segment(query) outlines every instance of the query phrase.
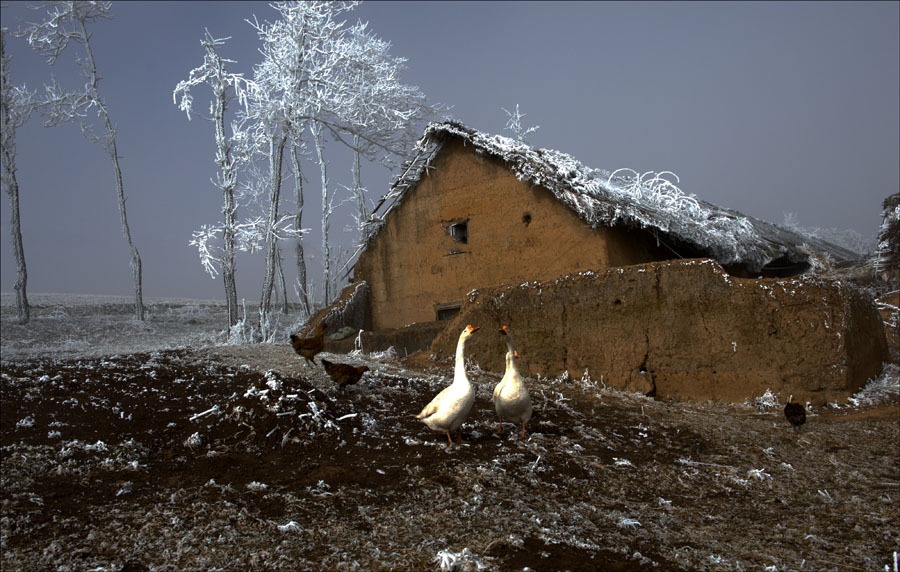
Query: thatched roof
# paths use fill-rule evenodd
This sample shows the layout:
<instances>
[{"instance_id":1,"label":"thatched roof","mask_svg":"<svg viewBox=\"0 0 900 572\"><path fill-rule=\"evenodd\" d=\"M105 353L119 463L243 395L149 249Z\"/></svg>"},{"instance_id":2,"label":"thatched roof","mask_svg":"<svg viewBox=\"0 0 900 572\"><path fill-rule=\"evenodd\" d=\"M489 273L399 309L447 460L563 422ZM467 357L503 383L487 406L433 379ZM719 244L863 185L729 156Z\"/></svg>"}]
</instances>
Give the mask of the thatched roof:
<instances>
[{"instance_id":1,"label":"thatched roof","mask_svg":"<svg viewBox=\"0 0 900 572\"><path fill-rule=\"evenodd\" d=\"M524 143L502 136L485 134L455 122L431 123L417 144L415 158L406 165L404 171L373 212L366 243L377 235L388 213L402 201L407 192L414 188L430 167L433 159L449 140L459 140L480 154L501 160L521 180L544 187L592 227L624 225L656 231L707 254L723 265L742 264L755 273L773 261L801 264L809 261L811 253L822 254L836 262L856 260L858 256L849 250L707 202L681 191L676 177L670 173L638 173L628 170L613 172L587 167L569 155L553 150L533 148Z\"/></svg>"}]
</instances>

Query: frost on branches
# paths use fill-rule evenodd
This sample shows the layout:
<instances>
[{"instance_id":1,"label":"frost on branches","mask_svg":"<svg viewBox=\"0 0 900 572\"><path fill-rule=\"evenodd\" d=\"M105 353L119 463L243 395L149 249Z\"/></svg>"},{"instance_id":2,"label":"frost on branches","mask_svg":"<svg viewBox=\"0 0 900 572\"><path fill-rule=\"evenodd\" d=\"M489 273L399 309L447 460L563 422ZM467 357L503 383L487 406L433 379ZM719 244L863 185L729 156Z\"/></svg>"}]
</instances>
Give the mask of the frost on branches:
<instances>
[{"instance_id":1,"label":"frost on branches","mask_svg":"<svg viewBox=\"0 0 900 572\"><path fill-rule=\"evenodd\" d=\"M525 142L528 135L538 130L541 127L537 125L531 127L525 128L521 120L527 115L520 112L518 103L516 104L515 113L510 112L504 108L500 108L507 114L508 118L506 129L510 131L516 136L516 140L520 142Z\"/></svg>"},{"instance_id":2,"label":"frost on branches","mask_svg":"<svg viewBox=\"0 0 900 572\"><path fill-rule=\"evenodd\" d=\"M367 28L367 23L358 22L339 40L338 49L342 54L340 75L346 83L346 96L341 97L336 113L352 133L351 147L354 155L351 171L353 179L352 196L356 203L357 228L361 231L368 214L364 190L360 178L360 157L364 156L371 161L378 160L390 167L395 156L404 156L409 146L416 138L414 131L422 119L434 117L436 109L427 105L425 96L417 87L403 84L400 79L405 69L406 59L390 55L390 43L379 38Z\"/></svg>"},{"instance_id":3,"label":"frost on branches","mask_svg":"<svg viewBox=\"0 0 900 572\"><path fill-rule=\"evenodd\" d=\"M270 229L265 217L260 216L244 219L233 227L234 241L236 249L243 252L253 253L264 249L267 235L273 236L275 241L280 241L299 237L306 233L308 229L296 229L291 226L291 215L283 215ZM212 278L216 278L222 269L223 249L220 245L224 231L224 225L220 223L216 225L202 225L201 229L193 232L189 244L197 248L201 263L204 269Z\"/></svg>"},{"instance_id":4,"label":"frost on branches","mask_svg":"<svg viewBox=\"0 0 900 572\"><path fill-rule=\"evenodd\" d=\"M857 254L862 255L872 251L872 246L871 241L867 240L857 232L850 229L807 227L800 225L798 218L795 213L785 213L784 217L783 226L788 229L808 238L823 240L842 247Z\"/></svg>"},{"instance_id":5,"label":"frost on branches","mask_svg":"<svg viewBox=\"0 0 900 572\"><path fill-rule=\"evenodd\" d=\"M329 122L329 129L336 129L331 110L335 108L333 70L338 68L339 54L334 48L344 24L335 20L340 13L351 9L357 4L352 2L277 2L272 5L281 18L273 23L250 22L260 37L263 61L254 68L254 79L246 115L249 136L259 156L268 158L266 234L264 238L266 266L259 308L261 331L268 322L268 315L278 264L280 260L274 227L281 218L280 213L283 155L287 140L291 140L290 152L293 160L309 125ZM298 228L302 200L298 200L298 211L294 216L294 227ZM300 183L299 162L294 162L296 182ZM303 254L298 253L298 265L303 265ZM298 275L305 275L305 268L298 268ZM298 289L305 292L305 284Z\"/></svg>"},{"instance_id":6,"label":"frost on branches","mask_svg":"<svg viewBox=\"0 0 900 572\"><path fill-rule=\"evenodd\" d=\"M205 51L203 64L190 72L188 79L178 83L173 92L173 102L191 119L193 104L191 88L203 84L208 84L214 93L210 103L210 120L214 123L216 148L215 161L220 169L213 184L223 192L224 203L223 212L225 219L219 229L204 227L195 234L191 244L197 246L205 269L213 276L216 270L215 261L222 268L229 328L233 327L238 320L237 295L235 281L235 263L236 215L235 190L237 183L238 165L245 156L243 133L238 125L232 123L232 136L228 137L224 128L228 103L235 99L246 109L248 105L247 95L248 83L241 74L228 73L226 65L236 62L220 57L218 49L227 39L216 39L207 30L201 44ZM217 230L222 230L222 257L214 257L210 251L209 242Z\"/></svg>"},{"instance_id":7,"label":"frost on branches","mask_svg":"<svg viewBox=\"0 0 900 572\"><path fill-rule=\"evenodd\" d=\"M324 303L329 303L331 295L331 259L329 239L329 218L344 201L336 200L327 175L326 141L331 140L348 146L354 151L352 200L356 203L358 220L365 220L368 211L360 178L359 157L386 162L407 149L412 138L412 124L432 111L417 88L404 85L398 81L406 60L389 55L389 44L375 37L363 23L348 27L339 17L356 6L359 2L278 2L271 4L280 17L274 22L250 22L260 38L263 60L255 68L245 116L249 136L260 158L266 158L269 164L267 221L270 229L280 218L282 156L287 145L297 189L297 209L293 216L295 228L300 228L303 203L299 155L302 149L314 149L320 172L322 204L321 218ZM269 306L278 258L274 234L268 233L265 244L266 270L260 306L262 324ZM306 275L302 243L297 243L298 278ZM297 283L303 306L308 290L306 283Z\"/></svg>"},{"instance_id":8,"label":"frost on branches","mask_svg":"<svg viewBox=\"0 0 900 572\"><path fill-rule=\"evenodd\" d=\"M368 211L360 173L360 158L387 164L408 150L419 121L436 115L418 88L400 83L406 60L390 55L390 44L376 37L362 22L349 26L340 17L359 2L273 2L278 18L273 22L247 21L259 35L261 60L253 69L252 79L228 72L226 66L235 62L220 57L216 50L225 42L207 33L202 43L206 52L203 64L191 71L188 78L176 86L172 101L191 118L195 110L193 88L204 83L213 88L209 115L215 126L216 162L220 170L213 184L223 192L225 221L194 231L190 244L198 249L202 266L213 277L223 274L230 309L229 322L233 327L237 319L234 289L234 250L264 253L265 269L259 306L259 332L263 340L271 338L268 328L270 308L280 289L287 312L287 290L279 251L282 240L296 240L297 280L296 290L302 311L312 313L315 288L308 286L304 251L302 218L304 205L301 155L314 151L321 175L322 289L326 305L338 287L332 273L329 221L336 210L349 201L355 202L357 220L366 220ZM353 151L351 198L343 200L328 181L326 144L329 140L348 145ZM288 154L295 187L296 209L284 215L282 191L285 150ZM229 137L226 133L225 113L229 103L236 99L240 105ZM237 219L237 205L252 212ZM341 261L341 251L334 258Z\"/></svg>"}]
</instances>

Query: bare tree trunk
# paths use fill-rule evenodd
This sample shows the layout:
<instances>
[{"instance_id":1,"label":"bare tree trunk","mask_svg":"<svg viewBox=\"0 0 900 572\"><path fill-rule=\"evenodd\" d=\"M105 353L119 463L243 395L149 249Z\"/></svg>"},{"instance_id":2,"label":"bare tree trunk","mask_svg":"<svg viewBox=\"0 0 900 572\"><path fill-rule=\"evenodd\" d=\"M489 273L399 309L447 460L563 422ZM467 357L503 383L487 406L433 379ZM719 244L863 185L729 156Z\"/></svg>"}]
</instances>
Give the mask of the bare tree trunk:
<instances>
[{"instance_id":1,"label":"bare tree trunk","mask_svg":"<svg viewBox=\"0 0 900 572\"><path fill-rule=\"evenodd\" d=\"M297 271L297 292L302 312L307 316L311 315L310 303L308 294L307 273L302 236L298 236L295 248ZM295 196L297 208L294 220L294 229L299 232L302 228L303 200L302 175L297 145L292 137L291 144L291 159L295 182Z\"/></svg>"},{"instance_id":2,"label":"bare tree trunk","mask_svg":"<svg viewBox=\"0 0 900 572\"><path fill-rule=\"evenodd\" d=\"M223 277L228 317L228 323L229 329L238 322L238 311L235 278L236 267L235 263L234 236L236 207L234 199L233 188L225 191L225 202L223 210L225 219L224 224L224 229Z\"/></svg>"},{"instance_id":3,"label":"bare tree trunk","mask_svg":"<svg viewBox=\"0 0 900 572\"><path fill-rule=\"evenodd\" d=\"M270 180L269 212L266 227L265 254L266 266L263 286L259 310L260 318L260 330L264 341L268 338L267 323L275 277L277 253L277 242L275 234L275 226L278 220L278 211L280 199L280 190L282 179L282 157L287 135L283 134L277 134L270 137L269 144Z\"/></svg>"},{"instance_id":4,"label":"bare tree trunk","mask_svg":"<svg viewBox=\"0 0 900 572\"><path fill-rule=\"evenodd\" d=\"M235 280L235 242L236 208L234 194L236 183L236 173L234 164L230 156L230 146L225 131L225 115L227 104L226 86L222 85L215 90L214 124L217 147L216 161L222 172L221 186L224 196L223 214L224 218L223 241L224 239L222 265L229 329L239 321Z\"/></svg>"},{"instance_id":5,"label":"bare tree trunk","mask_svg":"<svg viewBox=\"0 0 900 572\"><path fill-rule=\"evenodd\" d=\"M286 283L283 268L283 264L280 247L277 249L276 258L278 278L278 282L276 284L278 292L279 291L282 298L282 313L285 314L289 313L288 293L286 287Z\"/></svg>"},{"instance_id":6,"label":"bare tree trunk","mask_svg":"<svg viewBox=\"0 0 900 572\"><path fill-rule=\"evenodd\" d=\"M119 211L122 230L131 253L131 260L130 264L133 275L135 294L135 317L139 320L144 320L144 313L142 293L142 265L140 255L132 239L127 219L123 179L118 157L116 143L116 133L108 114L105 106L102 102L97 87L99 80L86 26L83 18L78 19L84 39L84 44L88 59L90 87L90 93L103 120L106 133L106 149L112 162L114 170Z\"/></svg>"},{"instance_id":7,"label":"bare tree trunk","mask_svg":"<svg viewBox=\"0 0 900 572\"><path fill-rule=\"evenodd\" d=\"M19 200L19 191L16 175L16 156L15 137L17 128L25 122L29 113L21 114L13 107L17 104L12 100L9 61L5 51L5 29L0 34L0 59L2 59L2 99L0 99L0 138L2 138L2 178L10 203L10 232L16 264L17 274L14 286L16 293L17 323L26 324L30 319L30 308L26 294L27 274L21 230Z\"/></svg>"},{"instance_id":8,"label":"bare tree trunk","mask_svg":"<svg viewBox=\"0 0 900 572\"><path fill-rule=\"evenodd\" d=\"M16 261L17 275L14 287L16 294L17 323L26 324L30 319L30 308L27 298L26 288L27 282L27 273L20 222L19 195L18 185L15 174L16 170L14 155L14 151L4 147L2 154L6 189L10 202L10 234L13 245L14 254Z\"/></svg>"},{"instance_id":9,"label":"bare tree trunk","mask_svg":"<svg viewBox=\"0 0 900 572\"><path fill-rule=\"evenodd\" d=\"M311 127L321 174L322 196L322 245L323 277L322 281L324 296L323 302L326 307L330 301L330 293L329 289L330 275L330 256L328 235L329 227L330 207L328 199L328 184L326 166L323 154L322 127L314 122Z\"/></svg>"},{"instance_id":10,"label":"bare tree trunk","mask_svg":"<svg viewBox=\"0 0 900 572\"><path fill-rule=\"evenodd\" d=\"M142 263L138 250L134 244L131 235L127 219L126 206L126 200L121 170L118 159L115 138L115 131L107 115L104 110L103 115L105 125L107 130L108 150L115 172L117 196L122 230L127 243L131 251L131 260L130 265L132 269L135 293L135 319L144 321L144 313L142 293Z\"/></svg>"},{"instance_id":11,"label":"bare tree trunk","mask_svg":"<svg viewBox=\"0 0 900 572\"><path fill-rule=\"evenodd\" d=\"M367 216L364 193L361 183L360 152L359 150L360 138L359 134L354 134L353 143L353 161L351 170L353 178L353 190L357 204L357 213L358 219L357 224L360 235L362 237Z\"/></svg>"}]
</instances>

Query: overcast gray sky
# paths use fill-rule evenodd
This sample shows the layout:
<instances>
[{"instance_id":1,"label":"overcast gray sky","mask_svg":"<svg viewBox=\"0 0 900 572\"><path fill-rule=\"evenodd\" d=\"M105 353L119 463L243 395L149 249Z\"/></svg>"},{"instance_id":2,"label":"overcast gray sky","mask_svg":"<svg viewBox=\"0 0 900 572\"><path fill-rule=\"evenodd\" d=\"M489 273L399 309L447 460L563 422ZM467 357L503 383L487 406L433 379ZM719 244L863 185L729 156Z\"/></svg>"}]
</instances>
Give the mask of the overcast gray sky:
<instances>
[{"instance_id":1,"label":"overcast gray sky","mask_svg":"<svg viewBox=\"0 0 900 572\"><path fill-rule=\"evenodd\" d=\"M416 85L433 101L450 105L452 117L484 132L505 134L506 110L519 104L527 125L541 125L529 138L531 145L565 151L592 168L675 171L686 193L778 224L792 211L803 226L850 229L873 238L880 221L882 199L900 188L900 2L694 2L367 2L348 15L349 21L366 20L378 35L392 43L392 54L409 59L405 83ZM114 20L94 24L92 42L111 119L117 124L132 235L144 261L144 296L222 298L223 285L203 272L195 249L188 245L193 229L221 220L221 196L208 180L215 174L211 125L187 119L172 102L172 90L202 59L201 38L206 27L216 37L232 36L220 53L239 62L230 68L249 77L260 58L256 34L244 19L274 20L275 12L264 2L114 2ZM36 115L19 133L17 163L29 292L132 294L129 254L120 230L111 166L101 147L86 142L75 125L47 130ZM7 38L14 83L39 89L51 71L19 38ZM257 302L262 278L261 255L238 257L238 296ZM2 196L2 291L11 292L16 271L9 239L9 205ZM363 181L375 201L386 191L395 173L375 165L364 168ZM19 2L5 2L1 24L13 31L38 16ZM318 182L310 164L306 224L316 227ZM334 151L329 166L335 184L349 181L349 161ZM59 62L54 71L66 86L81 84L69 62ZM334 223L334 240L349 244L353 237L341 231L347 221ZM207 108L207 92L195 90L197 108ZM315 256L320 239L313 231L308 252Z\"/></svg>"}]
</instances>

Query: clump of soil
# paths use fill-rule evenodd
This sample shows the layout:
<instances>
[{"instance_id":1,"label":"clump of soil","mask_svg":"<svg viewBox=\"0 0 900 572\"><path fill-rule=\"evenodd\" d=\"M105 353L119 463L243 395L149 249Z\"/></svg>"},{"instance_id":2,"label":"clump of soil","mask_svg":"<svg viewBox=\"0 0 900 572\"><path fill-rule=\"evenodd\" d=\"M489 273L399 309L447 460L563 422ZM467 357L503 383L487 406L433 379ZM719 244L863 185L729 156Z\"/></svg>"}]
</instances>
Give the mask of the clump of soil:
<instances>
[{"instance_id":1,"label":"clump of soil","mask_svg":"<svg viewBox=\"0 0 900 572\"><path fill-rule=\"evenodd\" d=\"M395 360L321 355L373 368L359 384L341 393L320 367L305 366L289 346L261 345L164 351L78 359L27 359L3 363L0 427L2 503L0 534L3 570L385 570L389 569L530 570L881 570L900 548L900 410L896 399L881 408L813 411L798 434L777 409L664 402L608 389L588 379L528 379L536 413L523 440L511 423L498 436L489 394L500 376L475 369L470 374L480 394L463 432L470 444L449 446L444 435L432 432L413 417L453 376L447 366L410 370Z\"/></svg>"}]
</instances>

